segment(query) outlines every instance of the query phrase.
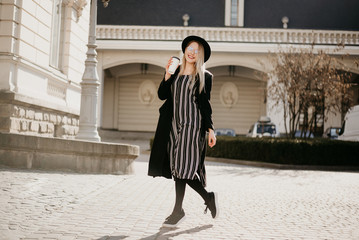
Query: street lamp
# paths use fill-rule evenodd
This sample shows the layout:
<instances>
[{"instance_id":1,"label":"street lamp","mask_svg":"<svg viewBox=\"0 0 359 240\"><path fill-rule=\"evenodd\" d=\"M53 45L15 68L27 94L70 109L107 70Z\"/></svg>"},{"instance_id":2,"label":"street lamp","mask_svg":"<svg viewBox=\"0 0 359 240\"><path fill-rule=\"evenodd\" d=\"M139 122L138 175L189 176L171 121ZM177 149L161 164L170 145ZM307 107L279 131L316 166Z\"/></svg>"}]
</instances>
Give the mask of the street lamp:
<instances>
[{"instance_id":1,"label":"street lamp","mask_svg":"<svg viewBox=\"0 0 359 240\"><path fill-rule=\"evenodd\" d=\"M101 139L98 133L97 128L98 97L98 91L100 84L98 75L97 70L96 34L97 12L97 0L92 0L91 3L90 15L89 30L88 45L87 43L88 50L86 54L87 58L85 62L85 68L81 84L81 105L80 109L79 130L76 139L86 140L99 142ZM102 0L104 7L107 7L110 0Z\"/></svg>"}]
</instances>

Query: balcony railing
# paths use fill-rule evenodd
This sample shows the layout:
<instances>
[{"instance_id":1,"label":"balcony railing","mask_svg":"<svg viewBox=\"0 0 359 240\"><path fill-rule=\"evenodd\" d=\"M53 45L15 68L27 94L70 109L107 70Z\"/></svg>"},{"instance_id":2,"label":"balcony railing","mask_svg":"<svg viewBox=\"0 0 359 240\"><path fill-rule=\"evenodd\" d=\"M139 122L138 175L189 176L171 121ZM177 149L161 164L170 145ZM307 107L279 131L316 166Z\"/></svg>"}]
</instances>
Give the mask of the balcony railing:
<instances>
[{"instance_id":1,"label":"balcony railing","mask_svg":"<svg viewBox=\"0 0 359 240\"><path fill-rule=\"evenodd\" d=\"M198 35L204 37L207 41L216 42L232 42L255 43L309 44L313 43L321 45L337 45L341 44L355 46L359 46L359 32L357 31L302 30L292 29L264 29L242 28L223 28L195 27L169 27L147 26L135 26L101 25L97 25L97 39L106 40L147 40L168 41L172 40L176 41L180 41L188 35Z\"/></svg>"}]
</instances>

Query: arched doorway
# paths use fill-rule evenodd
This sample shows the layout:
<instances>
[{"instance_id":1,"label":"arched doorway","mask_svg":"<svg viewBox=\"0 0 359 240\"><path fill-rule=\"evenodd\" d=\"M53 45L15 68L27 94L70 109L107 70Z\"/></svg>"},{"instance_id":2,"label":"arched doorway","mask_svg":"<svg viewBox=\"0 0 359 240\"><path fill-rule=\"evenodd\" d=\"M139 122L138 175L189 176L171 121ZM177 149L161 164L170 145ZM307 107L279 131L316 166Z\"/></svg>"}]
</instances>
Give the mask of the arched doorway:
<instances>
[{"instance_id":1,"label":"arched doorway","mask_svg":"<svg viewBox=\"0 0 359 240\"><path fill-rule=\"evenodd\" d=\"M101 128L106 129L111 129L123 131L131 131L154 132L157 124L158 116L158 110L163 102L157 98L157 89L163 77L164 68L152 64L142 63L132 63L112 67L105 70L102 113L102 123ZM208 69L214 76L211 96L211 100L213 111L213 119L216 128L233 128L237 134L245 135L250 127L261 115L266 115L266 82L262 81L256 71L256 70L241 66L227 66L215 66Z\"/></svg>"},{"instance_id":2,"label":"arched doorway","mask_svg":"<svg viewBox=\"0 0 359 240\"><path fill-rule=\"evenodd\" d=\"M123 131L147 131L151 132L155 131L158 118L158 110L162 102L157 98L157 89L159 84L163 77L164 69L155 65L143 63L133 63L116 66L105 70L102 113L102 124L101 128L106 129L113 129Z\"/></svg>"},{"instance_id":3,"label":"arched doorway","mask_svg":"<svg viewBox=\"0 0 359 240\"><path fill-rule=\"evenodd\" d=\"M211 100L213 111L213 119L216 128L233 128L237 134L243 135L247 133L251 125L258 120L261 115L266 115L266 89L267 83L260 78L256 70L241 66L227 66L229 65L213 67L208 69L214 76L211 98Z\"/></svg>"}]
</instances>

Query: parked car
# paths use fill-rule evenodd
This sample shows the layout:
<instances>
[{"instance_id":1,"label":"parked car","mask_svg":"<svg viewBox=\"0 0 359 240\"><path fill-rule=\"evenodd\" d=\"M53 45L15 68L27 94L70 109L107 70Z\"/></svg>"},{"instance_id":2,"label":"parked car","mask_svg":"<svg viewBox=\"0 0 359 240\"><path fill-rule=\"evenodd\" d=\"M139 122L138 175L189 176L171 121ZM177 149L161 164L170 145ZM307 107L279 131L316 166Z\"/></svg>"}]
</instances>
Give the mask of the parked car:
<instances>
[{"instance_id":1,"label":"parked car","mask_svg":"<svg viewBox=\"0 0 359 240\"><path fill-rule=\"evenodd\" d=\"M220 129L216 129L214 133L215 133L215 136L230 136L235 137L236 135L234 130L233 129L225 128L218 128Z\"/></svg>"},{"instance_id":2,"label":"parked car","mask_svg":"<svg viewBox=\"0 0 359 240\"><path fill-rule=\"evenodd\" d=\"M323 137L326 138L334 139L338 139L339 134L341 131L341 127L329 127L329 129L328 127L324 133L323 132Z\"/></svg>"},{"instance_id":3,"label":"parked car","mask_svg":"<svg viewBox=\"0 0 359 240\"><path fill-rule=\"evenodd\" d=\"M347 112L344 121L342 128L342 131L338 138L340 140L359 141L359 105L356 105Z\"/></svg>"},{"instance_id":4,"label":"parked car","mask_svg":"<svg viewBox=\"0 0 359 240\"><path fill-rule=\"evenodd\" d=\"M268 117L261 117L258 121L251 126L246 136L249 137L260 137L258 138L265 137L279 137L280 135L279 131L277 130L277 126L273 123L272 123L270 118Z\"/></svg>"},{"instance_id":5,"label":"parked car","mask_svg":"<svg viewBox=\"0 0 359 240\"><path fill-rule=\"evenodd\" d=\"M314 134L309 132L310 131L303 132L303 134L301 130L297 130L295 133L294 137L297 138L314 138Z\"/></svg>"}]
</instances>

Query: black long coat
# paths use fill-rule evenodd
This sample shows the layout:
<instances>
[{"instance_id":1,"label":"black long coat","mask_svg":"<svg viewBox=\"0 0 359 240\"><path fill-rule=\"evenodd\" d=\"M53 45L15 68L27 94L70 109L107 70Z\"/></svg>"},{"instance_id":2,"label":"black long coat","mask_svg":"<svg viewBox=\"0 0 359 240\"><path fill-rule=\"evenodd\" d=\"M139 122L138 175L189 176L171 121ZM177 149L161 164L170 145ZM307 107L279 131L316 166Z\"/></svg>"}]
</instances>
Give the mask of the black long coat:
<instances>
[{"instance_id":1,"label":"black long coat","mask_svg":"<svg viewBox=\"0 0 359 240\"><path fill-rule=\"evenodd\" d=\"M162 100L166 100L159 110L159 118L154 139L149 162L148 175L153 177L160 176L167 178L172 178L170 166L170 162L167 150L173 114L173 103L171 91L171 86L174 80L176 79L179 72L179 67L176 72L166 81L163 79L158 89L158 97ZM205 87L200 94L198 90L198 86L195 98L198 104L202 118L201 131L202 136L204 137L209 128L213 129L212 112L210 101L210 94L212 86L212 81L213 75L207 71L205 73ZM198 169L203 172L200 174L205 178L200 180L204 186L206 186L204 161L206 148L205 146L201 154L201 162ZM199 80L196 78L195 84L199 84Z\"/></svg>"}]
</instances>

